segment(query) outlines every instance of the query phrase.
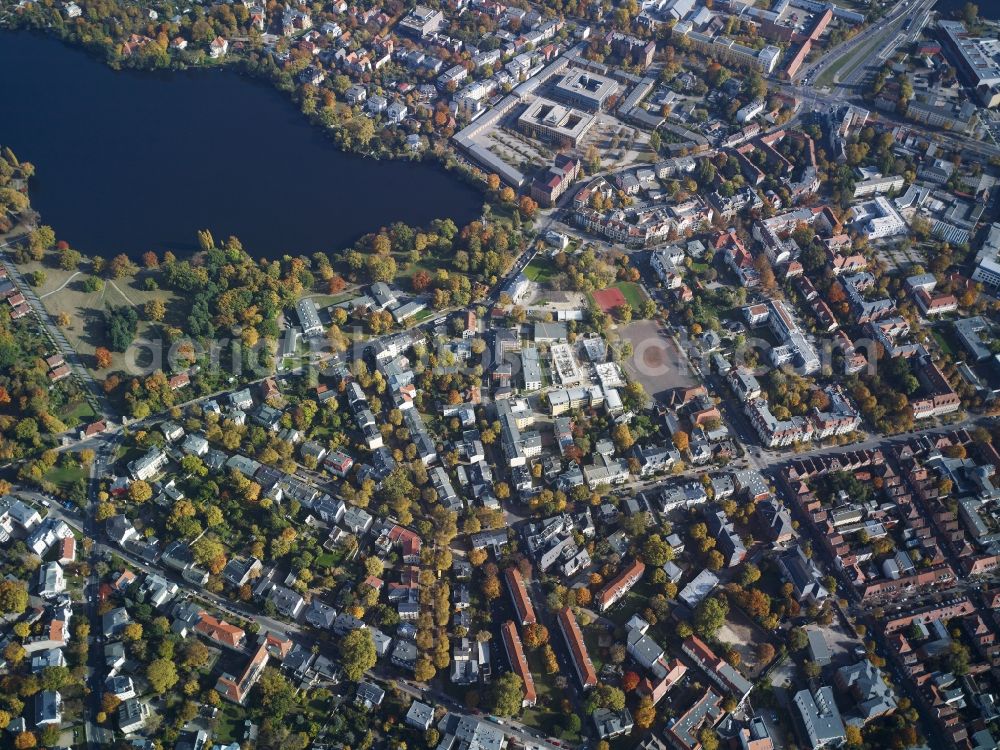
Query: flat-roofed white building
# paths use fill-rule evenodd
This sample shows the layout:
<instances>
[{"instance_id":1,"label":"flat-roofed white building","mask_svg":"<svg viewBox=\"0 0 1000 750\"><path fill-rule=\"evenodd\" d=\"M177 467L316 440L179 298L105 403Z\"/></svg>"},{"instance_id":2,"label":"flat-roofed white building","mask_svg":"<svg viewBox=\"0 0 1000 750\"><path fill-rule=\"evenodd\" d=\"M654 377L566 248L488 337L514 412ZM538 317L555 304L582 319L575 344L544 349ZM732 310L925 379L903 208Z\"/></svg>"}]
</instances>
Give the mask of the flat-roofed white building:
<instances>
[{"instance_id":1,"label":"flat-roofed white building","mask_svg":"<svg viewBox=\"0 0 1000 750\"><path fill-rule=\"evenodd\" d=\"M596 117L592 114L539 97L535 99L519 117L517 121L520 129L532 136L545 141L574 148L578 146L596 122Z\"/></svg>"}]
</instances>

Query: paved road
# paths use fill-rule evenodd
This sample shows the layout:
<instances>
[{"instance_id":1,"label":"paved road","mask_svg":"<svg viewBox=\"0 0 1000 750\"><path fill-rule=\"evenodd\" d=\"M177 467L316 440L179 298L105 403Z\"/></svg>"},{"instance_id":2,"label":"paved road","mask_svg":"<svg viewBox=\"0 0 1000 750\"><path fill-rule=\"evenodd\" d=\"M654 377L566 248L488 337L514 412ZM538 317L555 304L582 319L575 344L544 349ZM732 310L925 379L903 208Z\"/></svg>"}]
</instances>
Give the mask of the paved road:
<instances>
[{"instance_id":1,"label":"paved road","mask_svg":"<svg viewBox=\"0 0 1000 750\"><path fill-rule=\"evenodd\" d=\"M795 79L801 81L814 79L846 56L852 54L857 48L870 42L876 37L885 33L888 29L900 26L905 18L915 13L918 6L928 8L933 5L934 0L908 0L908 2L896 5L893 10L858 34L831 50L827 50L817 61L802 69L796 74Z\"/></svg>"}]
</instances>

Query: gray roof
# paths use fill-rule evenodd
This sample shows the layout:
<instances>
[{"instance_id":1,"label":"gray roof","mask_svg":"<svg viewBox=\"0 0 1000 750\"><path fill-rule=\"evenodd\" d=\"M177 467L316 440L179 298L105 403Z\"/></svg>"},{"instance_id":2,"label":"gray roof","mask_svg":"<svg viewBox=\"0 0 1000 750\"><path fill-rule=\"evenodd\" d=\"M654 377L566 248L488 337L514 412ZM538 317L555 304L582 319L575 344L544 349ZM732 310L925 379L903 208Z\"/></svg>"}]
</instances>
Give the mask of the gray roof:
<instances>
[{"instance_id":1,"label":"gray roof","mask_svg":"<svg viewBox=\"0 0 1000 750\"><path fill-rule=\"evenodd\" d=\"M561 340L566 339L568 335L566 324L561 322L548 323L544 322L538 322L534 324L534 338L536 341L541 340Z\"/></svg>"},{"instance_id":2,"label":"gray roof","mask_svg":"<svg viewBox=\"0 0 1000 750\"><path fill-rule=\"evenodd\" d=\"M831 656L831 652L825 636L821 630L815 628L811 628L806 631L807 633L809 648L815 662L822 663L830 661Z\"/></svg>"},{"instance_id":3,"label":"gray roof","mask_svg":"<svg viewBox=\"0 0 1000 750\"><path fill-rule=\"evenodd\" d=\"M434 712L434 708L419 701L413 701L406 715L406 720L411 724L422 727L428 724L433 720Z\"/></svg>"},{"instance_id":4,"label":"gray roof","mask_svg":"<svg viewBox=\"0 0 1000 750\"><path fill-rule=\"evenodd\" d=\"M850 689L855 699L862 724L871 719L896 709L896 700L891 687L883 680L883 673L867 659L856 664L842 667L837 672L838 684Z\"/></svg>"},{"instance_id":5,"label":"gray roof","mask_svg":"<svg viewBox=\"0 0 1000 750\"><path fill-rule=\"evenodd\" d=\"M438 725L442 738L438 748L451 748L451 750L502 750L506 743L506 736L500 727L471 716L459 716L448 712Z\"/></svg>"},{"instance_id":6,"label":"gray roof","mask_svg":"<svg viewBox=\"0 0 1000 750\"><path fill-rule=\"evenodd\" d=\"M379 706L384 698L385 692L382 688L370 682L364 681L358 684L357 693L357 697L358 701L368 703L375 706Z\"/></svg>"},{"instance_id":7,"label":"gray roof","mask_svg":"<svg viewBox=\"0 0 1000 750\"><path fill-rule=\"evenodd\" d=\"M35 703L35 723L41 725L48 724L61 723L62 698L59 692L47 690L39 692L36 696Z\"/></svg>"},{"instance_id":8,"label":"gray roof","mask_svg":"<svg viewBox=\"0 0 1000 750\"><path fill-rule=\"evenodd\" d=\"M793 701L798 710L811 746L814 750L825 745L842 741L845 734L845 728L831 688L824 685L811 694L808 690L802 690L795 695Z\"/></svg>"}]
</instances>

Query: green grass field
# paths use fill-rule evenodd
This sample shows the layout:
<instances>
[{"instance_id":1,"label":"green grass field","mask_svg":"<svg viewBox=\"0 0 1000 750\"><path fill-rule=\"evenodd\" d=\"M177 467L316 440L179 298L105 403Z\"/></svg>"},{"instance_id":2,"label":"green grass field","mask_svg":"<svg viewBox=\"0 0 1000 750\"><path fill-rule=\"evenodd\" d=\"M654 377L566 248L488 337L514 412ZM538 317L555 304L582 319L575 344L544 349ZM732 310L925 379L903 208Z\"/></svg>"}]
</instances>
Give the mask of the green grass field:
<instances>
[{"instance_id":1,"label":"green grass field","mask_svg":"<svg viewBox=\"0 0 1000 750\"><path fill-rule=\"evenodd\" d=\"M92 421L97 418L97 414L86 400L82 400L68 405L62 413L58 415L60 419L69 429Z\"/></svg>"},{"instance_id":2,"label":"green grass field","mask_svg":"<svg viewBox=\"0 0 1000 750\"><path fill-rule=\"evenodd\" d=\"M414 321L418 323L423 321L437 314L438 311L431 308L428 308L418 313L413 317ZM404 328L406 325L404 322Z\"/></svg>"},{"instance_id":3,"label":"green grass field","mask_svg":"<svg viewBox=\"0 0 1000 750\"><path fill-rule=\"evenodd\" d=\"M338 561L338 557L331 553L325 553L316 557L315 562L314 560L316 566L322 568L332 567L336 565Z\"/></svg>"},{"instance_id":4,"label":"green grass field","mask_svg":"<svg viewBox=\"0 0 1000 750\"><path fill-rule=\"evenodd\" d=\"M81 466L72 466L66 467L56 466L49 470L45 476L46 480L58 486L65 491L69 489L75 482L82 478L86 478L88 473L86 469Z\"/></svg>"},{"instance_id":5,"label":"green grass field","mask_svg":"<svg viewBox=\"0 0 1000 750\"><path fill-rule=\"evenodd\" d=\"M218 722L213 739L219 742L231 742L237 739L237 727L246 719L245 710L228 703L223 703L219 713Z\"/></svg>"},{"instance_id":6,"label":"green grass field","mask_svg":"<svg viewBox=\"0 0 1000 750\"><path fill-rule=\"evenodd\" d=\"M525 276L530 280L537 283L546 283L556 271L555 267L550 258L546 256L536 256L528 266L524 270Z\"/></svg>"}]
</instances>

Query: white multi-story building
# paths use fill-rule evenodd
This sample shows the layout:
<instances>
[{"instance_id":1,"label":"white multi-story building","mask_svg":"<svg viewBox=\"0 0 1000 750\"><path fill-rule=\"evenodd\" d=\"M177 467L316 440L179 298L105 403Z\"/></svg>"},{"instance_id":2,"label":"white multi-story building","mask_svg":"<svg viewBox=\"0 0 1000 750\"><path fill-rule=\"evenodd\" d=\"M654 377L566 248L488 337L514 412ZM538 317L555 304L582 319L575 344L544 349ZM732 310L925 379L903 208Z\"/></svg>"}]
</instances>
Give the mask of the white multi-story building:
<instances>
[{"instance_id":1,"label":"white multi-story building","mask_svg":"<svg viewBox=\"0 0 1000 750\"><path fill-rule=\"evenodd\" d=\"M975 260L976 266L971 277L973 281L980 283L987 287L996 288L1000 287L1000 223L995 223L991 226L987 237L977 254Z\"/></svg>"},{"instance_id":2,"label":"white multi-story building","mask_svg":"<svg viewBox=\"0 0 1000 750\"><path fill-rule=\"evenodd\" d=\"M865 202L853 207L851 212L854 223L863 229L869 239L877 239L895 236L905 233L907 229L906 222L896 209L885 197L879 196L873 200Z\"/></svg>"},{"instance_id":3,"label":"white multi-story building","mask_svg":"<svg viewBox=\"0 0 1000 750\"><path fill-rule=\"evenodd\" d=\"M740 124L744 124L754 119L764 111L766 106L764 100L760 99L747 104L736 112L736 119Z\"/></svg>"}]
</instances>

